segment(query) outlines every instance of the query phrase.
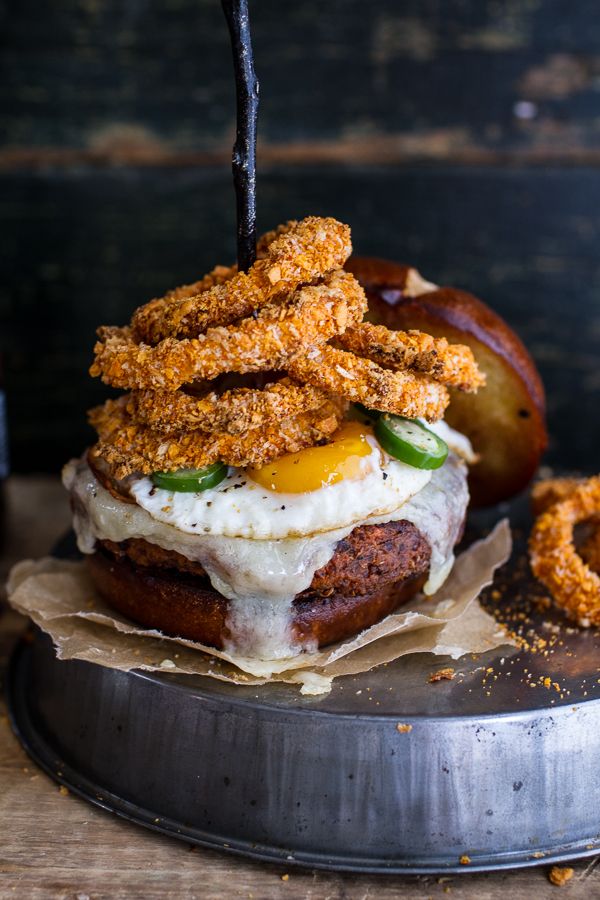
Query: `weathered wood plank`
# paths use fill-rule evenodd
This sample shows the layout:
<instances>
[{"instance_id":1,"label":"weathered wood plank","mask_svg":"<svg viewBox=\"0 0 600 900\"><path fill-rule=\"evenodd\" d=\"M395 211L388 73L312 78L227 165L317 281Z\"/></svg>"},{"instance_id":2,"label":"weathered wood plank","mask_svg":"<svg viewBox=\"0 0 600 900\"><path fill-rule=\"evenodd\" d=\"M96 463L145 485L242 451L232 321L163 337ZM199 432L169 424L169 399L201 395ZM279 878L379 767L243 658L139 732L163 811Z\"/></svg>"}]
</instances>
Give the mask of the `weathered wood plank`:
<instances>
[{"instance_id":1,"label":"weathered wood plank","mask_svg":"<svg viewBox=\"0 0 600 900\"><path fill-rule=\"evenodd\" d=\"M299 897L308 900L363 900L367 898L422 900L450 897L456 900L503 900L508 894L515 900L546 899L557 895L547 879L548 867L485 875L468 874L440 879L433 877L408 878L312 872L250 862L227 855L199 849L150 833L99 810L71 795L64 795L25 755L10 730L4 701L0 698L0 898L26 897L32 900L166 900L221 900L225 898L288 900ZM65 513L60 485L56 478L11 478L8 483L10 504L10 545L0 559L0 577L9 562L20 555L42 555L64 529ZM600 868L596 859L573 864L576 872L567 889L570 900L586 900L600 895ZM0 612L0 681L4 678L7 655L24 623L18 616ZM31 527L35 510L36 529Z\"/></svg>"},{"instance_id":2,"label":"weathered wood plank","mask_svg":"<svg viewBox=\"0 0 600 900\"><path fill-rule=\"evenodd\" d=\"M0 179L0 228L5 238L0 245L0 344L7 357L7 382L13 465L17 470L53 469L90 440L83 411L108 393L86 375L98 323L124 323L135 306L175 284L194 279L217 262L235 257L234 199L228 170L116 170L97 172L92 179L76 171L12 175ZM587 427L568 433L573 464L597 469L597 447L600 439L598 357L600 349L600 259L597 252L599 237L600 173L590 170L359 169L263 171L259 178L258 209L262 227L309 213L334 214L352 225L356 252L386 256L415 264L431 279L472 290L500 311L527 341L540 365L550 394L550 425L555 436L549 459L556 462L565 425L575 414Z\"/></svg>"},{"instance_id":3,"label":"weathered wood plank","mask_svg":"<svg viewBox=\"0 0 600 900\"><path fill-rule=\"evenodd\" d=\"M67 495L57 475L49 476L31 475L26 477L12 476L3 486L5 497L4 520L6 524L3 543L0 549L0 612L6 577L11 566L20 560L26 558L36 558L49 552L57 539L70 528L71 512Z\"/></svg>"},{"instance_id":4,"label":"weathered wood plank","mask_svg":"<svg viewBox=\"0 0 600 900\"><path fill-rule=\"evenodd\" d=\"M568 16L561 0L464 3L454 0L445 3L384 0L369 5L359 0L308 0L283 6L276 0L260 0L252 8L257 65L262 84L260 131L265 159L371 161L424 159L499 160L507 152L512 159L598 159L598 104L600 57L600 34L594 0L569 5ZM189 163L227 156L231 144L234 109L227 35L219 4L211 0L169 0L161 5L144 0L134 5L66 0L40 5L31 0L4 3L0 57L0 164L9 167L80 162Z\"/></svg>"}]
</instances>

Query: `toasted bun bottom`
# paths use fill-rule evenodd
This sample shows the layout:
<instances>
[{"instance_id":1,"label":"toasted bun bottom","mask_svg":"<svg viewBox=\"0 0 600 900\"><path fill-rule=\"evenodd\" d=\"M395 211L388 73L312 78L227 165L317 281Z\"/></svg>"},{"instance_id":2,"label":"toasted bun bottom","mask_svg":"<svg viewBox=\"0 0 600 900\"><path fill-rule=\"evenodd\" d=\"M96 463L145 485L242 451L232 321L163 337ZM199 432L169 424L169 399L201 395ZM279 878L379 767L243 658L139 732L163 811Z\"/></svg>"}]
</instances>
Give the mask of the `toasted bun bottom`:
<instances>
[{"instance_id":1,"label":"toasted bun bottom","mask_svg":"<svg viewBox=\"0 0 600 900\"><path fill-rule=\"evenodd\" d=\"M186 638L222 650L231 637L227 624L230 601L201 579L172 571L153 570L135 564L125 557L118 559L100 549L86 558L91 577L100 594L112 608L138 624L161 631L168 635ZM292 631L300 644L316 643L320 647L351 637L381 620L415 595L423 586L427 575L418 573L371 593L350 597L335 593L327 597L300 596L293 601Z\"/></svg>"}]
</instances>

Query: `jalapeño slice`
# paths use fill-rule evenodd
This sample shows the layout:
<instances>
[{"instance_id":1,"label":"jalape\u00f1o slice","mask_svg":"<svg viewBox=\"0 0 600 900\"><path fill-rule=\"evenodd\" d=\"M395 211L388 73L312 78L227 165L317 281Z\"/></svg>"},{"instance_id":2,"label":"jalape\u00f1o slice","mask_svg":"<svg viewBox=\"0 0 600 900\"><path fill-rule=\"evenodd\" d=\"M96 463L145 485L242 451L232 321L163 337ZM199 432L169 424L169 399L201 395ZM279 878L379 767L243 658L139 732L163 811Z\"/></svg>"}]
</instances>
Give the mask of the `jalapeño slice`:
<instances>
[{"instance_id":1,"label":"jalape\u00f1o slice","mask_svg":"<svg viewBox=\"0 0 600 900\"><path fill-rule=\"evenodd\" d=\"M376 421L375 430L376 437L381 445L390 455L411 466L421 469L435 469L441 467L448 455L448 446L440 437L416 420L389 414L384 414Z\"/></svg>"},{"instance_id":2,"label":"jalape\u00f1o slice","mask_svg":"<svg viewBox=\"0 0 600 900\"><path fill-rule=\"evenodd\" d=\"M200 492L215 487L227 476L228 467L223 463L219 462L209 466L197 469L181 469L170 472L154 472L151 476L152 483L160 488L170 491L179 492Z\"/></svg>"}]
</instances>

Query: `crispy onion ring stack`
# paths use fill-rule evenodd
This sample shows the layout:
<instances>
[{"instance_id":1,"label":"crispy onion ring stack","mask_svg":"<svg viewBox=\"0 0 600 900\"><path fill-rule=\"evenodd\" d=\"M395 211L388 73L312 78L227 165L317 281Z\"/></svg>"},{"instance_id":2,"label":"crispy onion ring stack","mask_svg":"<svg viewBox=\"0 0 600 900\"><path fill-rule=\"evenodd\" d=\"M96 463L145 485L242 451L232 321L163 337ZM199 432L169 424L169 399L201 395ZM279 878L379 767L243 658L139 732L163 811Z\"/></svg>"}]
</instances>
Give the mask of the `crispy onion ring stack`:
<instances>
[{"instance_id":1,"label":"crispy onion ring stack","mask_svg":"<svg viewBox=\"0 0 600 900\"><path fill-rule=\"evenodd\" d=\"M474 392L484 381L469 348L418 332L394 332L362 322L367 306L364 292L354 276L342 269L351 252L350 229L332 218L309 217L299 222L290 222L266 234L259 242L257 260L246 274L220 265L195 284L180 287L138 308L128 327L100 327L91 374L131 392L92 411L90 418L100 437L90 455L108 464L114 477L191 467L198 468L219 460L234 466L259 465L328 439L339 425L351 400L369 407L411 417L440 418L449 402L448 387ZM218 382L256 372L262 387L228 387Z\"/></svg>"}]
</instances>

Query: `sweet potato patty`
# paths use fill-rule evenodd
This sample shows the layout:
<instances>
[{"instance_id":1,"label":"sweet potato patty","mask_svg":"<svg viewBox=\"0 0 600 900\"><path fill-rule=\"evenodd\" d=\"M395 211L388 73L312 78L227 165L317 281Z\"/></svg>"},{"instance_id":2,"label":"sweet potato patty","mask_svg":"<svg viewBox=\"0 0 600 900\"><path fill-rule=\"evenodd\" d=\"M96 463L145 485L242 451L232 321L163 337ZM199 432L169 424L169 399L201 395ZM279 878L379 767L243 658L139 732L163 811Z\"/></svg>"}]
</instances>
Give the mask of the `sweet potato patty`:
<instances>
[{"instance_id":1,"label":"sweet potato patty","mask_svg":"<svg viewBox=\"0 0 600 900\"><path fill-rule=\"evenodd\" d=\"M431 549L425 537L412 523L404 520L378 525L364 525L356 527L347 537L340 540L330 561L316 572L309 588L299 596L308 598L329 597L338 594L351 597L382 590L389 585L425 575L429 569ZM150 572L193 575L208 582L206 574L200 563L191 561L177 552L167 550L141 539L130 539L119 543L100 541L101 547L116 559L128 558L131 562Z\"/></svg>"}]
</instances>

